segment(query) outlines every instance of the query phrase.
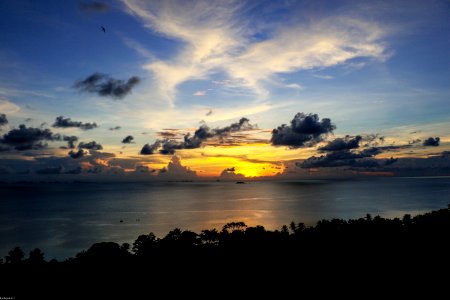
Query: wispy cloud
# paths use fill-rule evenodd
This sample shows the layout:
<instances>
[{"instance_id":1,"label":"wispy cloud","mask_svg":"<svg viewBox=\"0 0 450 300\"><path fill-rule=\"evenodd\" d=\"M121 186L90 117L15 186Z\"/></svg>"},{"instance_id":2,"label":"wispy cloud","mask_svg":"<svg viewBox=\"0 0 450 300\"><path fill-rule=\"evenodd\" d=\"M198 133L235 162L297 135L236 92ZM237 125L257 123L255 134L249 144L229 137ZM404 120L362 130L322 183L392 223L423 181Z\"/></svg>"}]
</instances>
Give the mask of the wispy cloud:
<instances>
[{"instance_id":1,"label":"wispy cloud","mask_svg":"<svg viewBox=\"0 0 450 300\"><path fill-rule=\"evenodd\" d=\"M315 74L317 75L312 75L316 78L327 80L330 80L334 78L334 77L329 75L325 75Z\"/></svg>"},{"instance_id":2,"label":"wispy cloud","mask_svg":"<svg viewBox=\"0 0 450 300\"><path fill-rule=\"evenodd\" d=\"M7 96L17 96L28 95L40 97L50 98L54 99L56 97L53 95L51 95L45 92L31 90L12 88L4 87L0 87L0 94Z\"/></svg>"},{"instance_id":3,"label":"wispy cloud","mask_svg":"<svg viewBox=\"0 0 450 300\"><path fill-rule=\"evenodd\" d=\"M8 114L12 114L19 111L20 109L20 107L13 103L5 99L5 100L0 97L0 112Z\"/></svg>"},{"instance_id":4,"label":"wispy cloud","mask_svg":"<svg viewBox=\"0 0 450 300\"><path fill-rule=\"evenodd\" d=\"M93 1L91 2L85 2L79 3L79 7L80 11L88 13L98 13L105 12L109 9L109 5L106 4L106 3L99 1Z\"/></svg>"},{"instance_id":5,"label":"wispy cloud","mask_svg":"<svg viewBox=\"0 0 450 300\"><path fill-rule=\"evenodd\" d=\"M153 54L143 45L137 41L133 39L122 34L119 34L120 37L126 46L134 50L140 55L148 59L154 60L155 58Z\"/></svg>"},{"instance_id":6,"label":"wispy cloud","mask_svg":"<svg viewBox=\"0 0 450 300\"><path fill-rule=\"evenodd\" d=\"M349 62L355 58L372 58L383 60L387 58L385 43L381 41L386 33L377 24L344 16L334 16L310 21L296 20L289 22L278 20L271 21L270 31L259 29L268 27L260 26L263 20L253 19L249 20L245 13L247 8L245 2L227 1L168 1L152 2L133 0L122 0L128 12L137 17L152 31L181 42L180 51L172 58L165 60L155 60L143 67L152 72L159 92L173 106L178 85L189 80L209 79L211 75L221 72L227 74L230 80L238 82L242 88L250 89L261 100L268 96L271 83L279 81L278 74L297 72L301 70L330 67ZM258 33L265 36L263 40L254 38Z\"/></svg>"},{"instance_id":7,"label":"wispy cloud","mask_svg":"<svg viewBox=\"0 0 450 300\"><path fill-rule=\"evenodd\" d=\"M300 84L294 83L290 83L292 84L286 84L285 87L298 90L302 90L303 88Z\"/></svg>"},{"instance_id":8,"label":"wispy cloud","mask_svg":"<svg viewBox=\"0 0 450 300\"><path fill-rule=\"evenodd\" d=\"M197 91L192 95L195 96L205 96L206 95L206 91L199 91L201 90Z\"/></svg>"}]
</instances>

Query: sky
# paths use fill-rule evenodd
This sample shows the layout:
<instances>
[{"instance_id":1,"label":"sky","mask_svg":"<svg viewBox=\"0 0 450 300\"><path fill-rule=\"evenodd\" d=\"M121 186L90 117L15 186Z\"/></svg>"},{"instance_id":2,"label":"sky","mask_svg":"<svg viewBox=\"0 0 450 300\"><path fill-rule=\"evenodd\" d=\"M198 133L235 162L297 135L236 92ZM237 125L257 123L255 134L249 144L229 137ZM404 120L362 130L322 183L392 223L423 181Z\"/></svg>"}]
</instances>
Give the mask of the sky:
<instances>
[{"instance_id":1,"label":"sky","mask_svg":"<svg viewBox=\"0 0 450 300\"><path fill-rule=\"evenodd\" d=\"M252 177L273 178L314 178L323 176L412 175L450 175L450 22L450 1L255 1L37 1L0 1L0 180L98 178L119 180L184 179L218 178L234 180Z\"/></svg>"}]
</instances>

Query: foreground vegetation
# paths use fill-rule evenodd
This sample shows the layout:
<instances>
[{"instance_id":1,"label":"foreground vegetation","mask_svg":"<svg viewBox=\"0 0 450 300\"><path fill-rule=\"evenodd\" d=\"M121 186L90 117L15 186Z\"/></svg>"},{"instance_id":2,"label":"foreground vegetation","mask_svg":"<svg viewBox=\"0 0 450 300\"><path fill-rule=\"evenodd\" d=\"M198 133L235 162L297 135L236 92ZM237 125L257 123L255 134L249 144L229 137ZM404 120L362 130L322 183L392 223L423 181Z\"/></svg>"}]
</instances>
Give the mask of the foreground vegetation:
<instances>
[{"instance_id":1,"label":"foreground vegetation","mask_svg":"<svg viewBox=\"0 0 450 300\"><path fill-rule=\"evenodd\" d=\"M200 276L203 280L233 274L235 280L242 280L251 276L263 276L276 277L287 270L299 273L327 270L363 270L367 273L379 269L404 269L422 267L430 268L448 266L450 227L450 204L447 208L412 217L406 214L403 218L387 219L368 215L364 218L349 220L336 219L319 221L316 226L308 227L301 223L293 223L274 231L266 230L263 226L248 227L242 222L227 223L221 230L204 230L200 233L175 229L171 231L163 238L158 238L152 233L139 236L132 245L107 242L93 244L89 249L61 262L54 260L46 262L42 250L36 249L30 252L28 258L24 259L24 252L19 248L12 249L0 264L0 274L7 277L11 284L46 278L53 280L64 278L71 278L82 272L84 278L93 278L100 276L114 277L122 280L135 280L157 275L158 279L191 278ZM144 277L137 276L142 272Z\"/></svg>"}]
</instances>

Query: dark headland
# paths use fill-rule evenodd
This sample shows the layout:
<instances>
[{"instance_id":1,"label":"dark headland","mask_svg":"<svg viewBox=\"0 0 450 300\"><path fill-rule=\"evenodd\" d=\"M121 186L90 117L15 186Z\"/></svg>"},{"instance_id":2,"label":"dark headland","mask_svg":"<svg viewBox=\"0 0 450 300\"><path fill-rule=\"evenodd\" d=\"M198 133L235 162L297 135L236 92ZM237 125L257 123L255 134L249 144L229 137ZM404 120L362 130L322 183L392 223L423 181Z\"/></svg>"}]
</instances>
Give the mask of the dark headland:
<instances>
[{"instance_id":1,"label":"dark headland","mask_svg":"<svg viewBox=\"0 0 450 300\"><path fill-rule=\"evenodd\" d=\"M302 223L293 222L275 231L266 230L263 226L248 227L242 222L227 223L221 230L207 229L197 233L176 228L160 239L152 233L140 235L132 245L109 242L95 243L90 248L62 261L46 261L44 253L38 248L26 254L19 247L12 249L0 262L0 272L3 289L9 296L32 292L49 296L54 286L70 287L79 292L90 287L97 290L101 287L99 279L109 281L110 286L104 286L110 294L118 288L131 285L135 288L147 281L153 286L163 283L185 288L199 285L208 290L219 290L223 284L236 288L240 285L248 286L252 281L269 282L271 286L286 285L285 289L293 289L292 284L302 285L305 280L325 282L344 281L348 278L371 285L375 277L382 285L400 278L410 280L437 280L436 284L448 277L450 224L450 204L448 208L415 216L405 215L401 218L387 219L367 214L364 218L347 220L337 219L319 221L315 226L307 227ZM29 290L26 286L38 286L38 290ZM167 295L181 290L166 290ZM377 277L379 272L384 275Z\"/></svg>"}]
</instances>

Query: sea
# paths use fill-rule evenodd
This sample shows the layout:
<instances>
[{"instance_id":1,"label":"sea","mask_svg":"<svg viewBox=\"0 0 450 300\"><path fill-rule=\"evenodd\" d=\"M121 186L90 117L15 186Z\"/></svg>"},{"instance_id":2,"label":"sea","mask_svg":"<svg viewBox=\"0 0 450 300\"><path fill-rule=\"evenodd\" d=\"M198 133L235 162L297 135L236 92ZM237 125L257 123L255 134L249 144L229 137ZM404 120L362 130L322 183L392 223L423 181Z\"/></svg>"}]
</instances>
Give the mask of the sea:
<instances>
[{"instance_id":1,"label":"sea","mask_svg":"<svg viewBox=\"0 0 450 300\"><path fill-rule=\"evenodd\" d=\"M234 182L165 182L131 183L44 183L0 184L0 257L7 255L8 251L17 246L21 247L27 255L33 248L40 248L45 254L46 261L53 258L63 260L89 248L93 243L108 241L132 244L139 235L152 232L158 237L163 237L171 230L177 228L199 232L204 229L220 229L228 222L241 221L250 226L261 225L270 230L279 229L293 221L311 226L321 219L343 218L363 218L368 214L390 218L401 217L405 214L414 215L447 207L450 203L450 177L419 177L395 178L374 178L363 180L313 180L291 181L249 181L239 185Z\"/></svg>"}]
</instances>

